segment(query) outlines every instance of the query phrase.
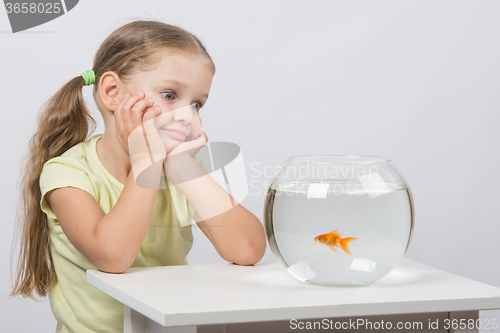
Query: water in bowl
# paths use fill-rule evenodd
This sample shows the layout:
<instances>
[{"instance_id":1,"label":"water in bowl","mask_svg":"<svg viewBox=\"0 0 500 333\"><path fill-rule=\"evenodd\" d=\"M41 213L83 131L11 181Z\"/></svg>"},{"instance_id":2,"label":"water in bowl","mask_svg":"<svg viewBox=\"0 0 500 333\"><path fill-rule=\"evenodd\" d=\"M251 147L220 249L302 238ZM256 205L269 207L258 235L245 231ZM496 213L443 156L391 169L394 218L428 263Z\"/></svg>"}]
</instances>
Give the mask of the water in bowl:
<instances>
[{"instance_id":1,"label":"water in bowl","mask_svg":"<svg viewBox=\"0 0 500 333\"><path fill-rule=\"evenodd\" d=\"M349 181L329 181L331 182L281 183L271 185L266 202L266 226L270 244L273 252L293 276L304 282L327 285L354 285L371 284L389 273L402 258L411 238L413 218L410 193L406 185L386 182L366 184ZM356 238L346 245L352 256L340 247L329 246L314 240L318 236L335 231L343 238L351 237Z\"/></svg>"}]
</instances>

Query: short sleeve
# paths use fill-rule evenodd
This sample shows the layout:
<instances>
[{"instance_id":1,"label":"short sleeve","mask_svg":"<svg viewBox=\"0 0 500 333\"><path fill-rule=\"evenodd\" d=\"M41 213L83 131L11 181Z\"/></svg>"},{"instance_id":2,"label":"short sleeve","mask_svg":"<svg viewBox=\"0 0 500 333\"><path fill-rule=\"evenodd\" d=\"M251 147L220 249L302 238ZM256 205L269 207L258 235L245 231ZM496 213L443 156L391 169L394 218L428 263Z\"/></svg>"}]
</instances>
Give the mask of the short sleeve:
<instances>
[{"instance_id":1,"label":"short sleeve","mask_svg":"<svg viewBox=\"0 0 500 333\"><path fill-rule=\"evenodd\" d=\"M40 183L41 199L40 204L41 210L47 214L47 216L55 219L56 217L44 196L53 189L67 187L73 187L81 189L89 193L96 199L95 190L88 175L85 171L73 166L54 161L49 161L44 166L41 173L39 183Z\"/></svg>"},{"instance_id":2,"label":"short sleeve","mask_svg":"<svg viewBox=\"0 0 500 333\"><path fill-rule=\"evenodd\" d=\"M188 207L188 211L191 219L192 219L196 211L194 207L190 202L188 199L187 203ZM204 171L208 173L207 168L204 162L198 157L194 157L194 158L203 169Z\"/></svg>"}]
</instances>

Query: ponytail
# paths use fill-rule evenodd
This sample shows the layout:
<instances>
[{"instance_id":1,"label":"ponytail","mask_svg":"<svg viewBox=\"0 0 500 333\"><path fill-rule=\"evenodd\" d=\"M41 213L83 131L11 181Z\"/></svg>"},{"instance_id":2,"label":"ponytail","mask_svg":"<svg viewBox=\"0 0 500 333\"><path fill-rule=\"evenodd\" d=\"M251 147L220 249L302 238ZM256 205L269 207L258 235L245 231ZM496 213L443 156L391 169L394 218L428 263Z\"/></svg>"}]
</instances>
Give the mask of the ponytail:
<instances>
[{"instance_id":1,"label":"ponytail","mask_svg":"<svg viewBox=\"0 0 500 333\"><path fill-rule=\"evenodd\" d=\"M39 181L43 166L47 161L62 154L70 148L81 142L86 140L89 133L89 123L93 123L90 135L95 129L96 123L85 106L82 91L85 81L81 75L69 81L46 102L37 120L37 130L30 140L28 151L22 162L23 167L21 181L19 206L17 212L18 230L20 241L19 257L16 275L12 289L11 296L19 296L34 298L33 294L43 297L57 280L50 252L50 246L47 217L40 207L41 194Z\"/></svg>"}]
</instances>

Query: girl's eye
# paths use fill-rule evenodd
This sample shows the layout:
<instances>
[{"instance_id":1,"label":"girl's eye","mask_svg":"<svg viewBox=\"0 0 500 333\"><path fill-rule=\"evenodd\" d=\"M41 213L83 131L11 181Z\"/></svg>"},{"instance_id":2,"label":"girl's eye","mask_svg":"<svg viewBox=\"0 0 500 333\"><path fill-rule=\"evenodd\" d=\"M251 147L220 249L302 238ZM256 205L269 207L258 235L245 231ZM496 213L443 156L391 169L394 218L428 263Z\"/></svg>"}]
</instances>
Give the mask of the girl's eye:
<instances>
[{"instance_id":1,"label":"girl's eye","mask_svg":"<svg viewBox=\"0 0 500 333\"><path fill-rule=\"evenodd\" d=\"M201 108L202 107L200 103L196 102L193 102L191 105L191 107L194 111L199 112L199 111Z\"/></svg>"},{"instance_id":2,"label":"girl's eye","mask_svg":"<svg viewBox=\"0 0 500 333\"><path fill-rule=\"evenodd\" d=\"M165 99L170 100L168 101L173 101L175 98L175 93L171 91L166 91L168 92L162 92L163 95Z\"/></svg>"}]
</instances>

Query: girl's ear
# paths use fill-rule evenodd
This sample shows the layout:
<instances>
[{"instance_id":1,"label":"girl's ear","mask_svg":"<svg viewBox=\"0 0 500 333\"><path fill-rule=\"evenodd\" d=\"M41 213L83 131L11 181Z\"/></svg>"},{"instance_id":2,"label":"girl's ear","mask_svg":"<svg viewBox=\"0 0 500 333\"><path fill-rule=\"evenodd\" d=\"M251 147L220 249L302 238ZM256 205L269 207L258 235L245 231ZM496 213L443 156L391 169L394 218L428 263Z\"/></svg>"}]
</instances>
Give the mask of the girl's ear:
<instances>
[{"instance_id":1,"label":"girl's ear","mask_svg":"<svg viewBox=\"0 0 500 333\"><path fill-rule=\"evenodd\" d=\"M123 91L125 86L116 73L110 71L104 73L101 77L99 81L99 91L100 99L103 105L110 111L114 111L125 93Z\"/></svg>"}]
</instances>

